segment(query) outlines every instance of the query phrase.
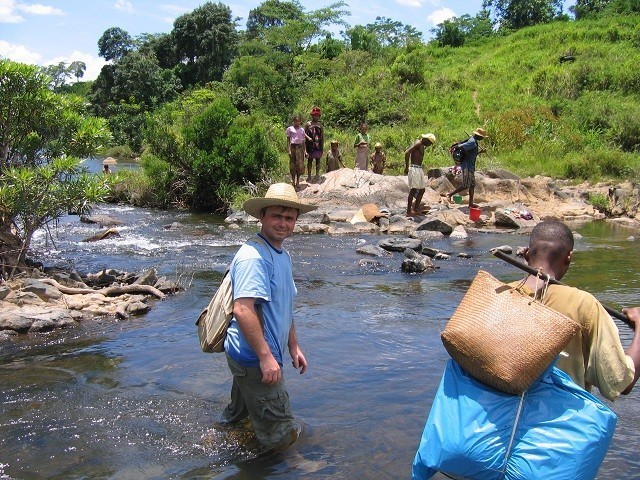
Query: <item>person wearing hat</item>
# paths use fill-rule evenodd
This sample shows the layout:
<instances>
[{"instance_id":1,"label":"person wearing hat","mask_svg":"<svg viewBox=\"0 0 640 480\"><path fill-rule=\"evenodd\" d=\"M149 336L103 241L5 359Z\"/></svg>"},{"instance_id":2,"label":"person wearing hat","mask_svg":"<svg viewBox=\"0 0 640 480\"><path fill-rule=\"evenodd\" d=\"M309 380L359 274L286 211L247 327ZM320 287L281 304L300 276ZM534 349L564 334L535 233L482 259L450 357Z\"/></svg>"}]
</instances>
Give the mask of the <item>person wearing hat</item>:
<instances>
[{"instance_id":1,"label":"person wearing hat","mask_svg":"<svg viewBox=\"0 0 640 480\"><path fill-rule=\"evenodd\" d=\"M293 317L294 301L297 291L293 276L290 256L282 242L292 235L298 216L318 208L300 201L293 186L287 183L278 183L270 186L264 197L252 198L244 202L243 207L246 213L260 219L261 229L255 241L250 240L240 247L233 259L229 270L233 292L233 316L228 329L224 346L228 364L233 376L230 402L222 414L226 422L235 423L247 417L251 419L257 439L268 449L280 450L287 447L298 437L299 429L294 424L283 374L286 351L290 355L293 367L305 374L307 362L298 342Z\"/></svg>"},{"instance_id":2,"label":"person wearing hat","mask_svg":"<svg viewBox=\"0 0 640 480\"><path fill-rule=\"evenodd\" d=\"M386 155L382 148L383 147L381 143L377 142L374 147L374 152L371 156L372 172L378 174L383 174L386 161Z\"/></svg>"},{"instance_id":3,"label":"person wearing hat","mask_svg":"<svg viewBox=\"0 0 640 480\"><path fill-rule=\"evenodd\" d=\"M469 199L469 207L473 207L476 205L473 203L475 187L475 174L477 157L480 153L484 153L486 149L479 149L478 141L482 140L487 137L485 129L479 127L473 131L473 135L465 141L458 144L465 152L461 161L460 166L462 170L462 185L447 195L450 203L454 194L468 189Z\"/></svg>"},{"instance_id":4,"label":"person wearing hat","mask_svg":"<svg viewBox=\"0 0 640 480\"><path fill-rule=\"evenodd\" d=\"M339 149L339 142L336 140L332 140L330 144L331 146L330 150L326 156L326 173L336 170L341 167L346 168L343 162L341 153Z\"/></svg>"},{"instance_id":5,"label":"person wearing hat","mask_svg":"<svg viewBox=\"0 0 640 480\"><path fill-rule=\"evenodd\" d=\"M354 143L354 148L356 148L355 168L361 170L367 170L368 166L369 149L370 137L368 133L368 125L364 121L359 124L359 132L356 136Z\"/></svg>"},{"instance_id":6,"label":"person wearing hat","mask_svg":"<svg viewBox=\"0 0 640 480\"><path fill-rule=\"evenodd\" d=\"M416 142L405 151L405 169L404 174L408 176L409 191L407 205L407 216L414 216L422 214L421 202L426 188L426 181L422 167L423 160L426 147L435 145L436 139L435 135L430 133L423 134Z\"/></svg>"},{"instance_id":7,"label":"person wearing hat","mask_svg":"<svg viewBox=\"0 0 640 480\"><path fill-rule=\"evenodd\" d=\"M319 178L319 163L323 155L324 139L323 127L319 119L322 111L317 107L313 107L310 114L311 114L312 119L305 124L305 133L307 137L306 144L306 149L308 157L307 162L307 182L310 182L312 165L315 159L315 176Z\"/></svg>"}]
</instances>

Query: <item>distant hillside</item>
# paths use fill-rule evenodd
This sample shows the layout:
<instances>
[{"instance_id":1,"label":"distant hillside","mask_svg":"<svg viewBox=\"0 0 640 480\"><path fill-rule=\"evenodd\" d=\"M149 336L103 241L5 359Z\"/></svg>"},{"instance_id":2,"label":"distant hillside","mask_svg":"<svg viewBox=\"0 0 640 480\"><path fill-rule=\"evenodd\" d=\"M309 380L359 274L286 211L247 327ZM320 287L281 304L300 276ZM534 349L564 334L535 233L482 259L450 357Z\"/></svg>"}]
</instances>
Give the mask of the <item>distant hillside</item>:
<instances>
[{"instance_id":1,"label":"distant hillside","mask_svg":"<svg viewBox=\"0 0 640 480\"><path fill-rule=\"evenodd\" d=\"M463 138L477 126L484 126L488 132L489 157L481 157L479 167L500 166L524 175L544 174L559 177L600 179L610 177L640 179L640 101L640 33L638 16L626 16L592 20L560 22L527 28L507 36L490 38L483 44L453 48L420 45L384 58L374 58L366 52L346 51L329 63L317 66L318 74L308 81L297 107L306 116L308 105L320 105L327 135L339 139L348 165L352 165L353 141L358 119L366 119L373 141L382 141L394 170L399 171L404 163L402 151L422 132L433 132L438 138L437 149L425 159L431 165L446 165L450 163L447 153L450 144Z\"/></svg>"}]
</instances>

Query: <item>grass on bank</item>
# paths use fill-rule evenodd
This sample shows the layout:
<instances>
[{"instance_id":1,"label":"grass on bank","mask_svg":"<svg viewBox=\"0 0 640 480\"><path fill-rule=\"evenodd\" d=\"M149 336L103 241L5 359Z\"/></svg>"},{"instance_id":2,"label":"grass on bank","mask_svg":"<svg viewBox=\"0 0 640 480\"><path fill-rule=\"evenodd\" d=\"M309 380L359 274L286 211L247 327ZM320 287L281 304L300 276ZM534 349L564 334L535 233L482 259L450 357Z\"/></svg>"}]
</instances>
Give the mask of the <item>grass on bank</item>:
<instances>
[{"instance_id":1,"label":"grass on bank","mask_svg":"<svg viewBox=\"0 0 640 480\"><path fill-rule=\"evenodd\" d=\"M353 144L359 120L367 120L372 142L383 142L388 160L388 174L402 175L404 168L404 150L424 132L433 132L438 139L436 146L425 155L425 168L451 166L448 147L454 142L463 139L478 126L484 126L489 136L484 142L489 154L479 158L478 169L503 168L522 176L541 175L594 182L608 179L640 181L640 101L640 70L635 67L640 61L640 32L636 15L567 22L558 22L523 29L507 36L495 36L479 44L455 48L442 48L424 45L378 58L366 52L346 51L331 61L329 69L322 72L309 72L297 103L291 106L291 114L300 113L305 121L311 105L321 106L327 149L331 139L338 139L345 164L353 168L355 156ZM265 175L265 180L289 180L284 131L286 124L272 119L266 111L263 116L270 144L278 153L277 167ZM236 203L260 186L247 184L235 193ZM571 55L575 61L560 62L564 55ZM145 183L138 179L138 188L144 188ZM299 62L301 70L305 68L303 59Z\"/></svg>"}]
</instances>

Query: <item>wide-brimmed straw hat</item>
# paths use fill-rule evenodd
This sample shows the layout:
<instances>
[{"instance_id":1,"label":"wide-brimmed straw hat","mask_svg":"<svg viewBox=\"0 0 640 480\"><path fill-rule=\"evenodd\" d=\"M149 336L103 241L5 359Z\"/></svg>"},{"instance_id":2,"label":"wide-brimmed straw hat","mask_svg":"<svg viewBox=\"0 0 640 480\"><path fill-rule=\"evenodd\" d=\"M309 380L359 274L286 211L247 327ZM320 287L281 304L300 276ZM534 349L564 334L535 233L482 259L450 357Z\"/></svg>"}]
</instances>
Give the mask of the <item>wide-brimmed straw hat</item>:
<instances>
[{"instance_id":1,"label":"wide-brimmed straw hat","mask_svg":"<svg viewBox=\"0 0 640 480\"><path fill-rule=\"evenodd\" d=\"M431 133L426 133L428 134L423 134L421 135L421 139L425 139L429 140L431 144L435 144L436 143L436 139L435 135Z\"/></svg>"},{"instance_id":2,"label":"wide-brimmed straw hat","mask_svg":"<svg viewBox=\"0 0 640 480\"><path fill-rule=\"evenodd\" d=\"M473 135L480 136L478 137L484 138L487 136L486 133L486 131L482 128L479 127L473 131Z\"/></svg>"},{"instance_id":3,"label":"wide-brimmed straw hat","mask_svg":"<svg viewBox=\"0 0 640 480\"><path fill-rule=\"evenodd\" d=\"M294 187L287 183L278 183L270 185L264 197L257 197L246 200L243 204L244 211L250 215L259 219L261 210L270 206L279 206L296 209L302 214L315 210L317 206L306 204L299 199Z\"/></svg>"}]
</instances>

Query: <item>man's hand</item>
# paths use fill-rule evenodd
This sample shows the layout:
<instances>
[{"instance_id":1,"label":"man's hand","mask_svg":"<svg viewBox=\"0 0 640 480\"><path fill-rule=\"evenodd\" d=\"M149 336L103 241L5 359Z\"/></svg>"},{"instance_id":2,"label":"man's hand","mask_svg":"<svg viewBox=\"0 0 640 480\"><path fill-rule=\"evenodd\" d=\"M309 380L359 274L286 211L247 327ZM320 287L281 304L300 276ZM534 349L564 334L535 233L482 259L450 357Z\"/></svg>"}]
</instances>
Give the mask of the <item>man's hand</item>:
<instances>
[{"instance_id":1,"label":"man's hand","mask_svg":"<svg viewBox=\"0 0 640 480\"><path fill-rule=\"evenodd\" d=\"M637 333L640 327L640 307L635 307L631 308L622 308L622 312L634 325L634 329Z\"/></svg>"},{"instance_id":2,"label":"man's hand","mask_svg":"<svg viewBox=\"0 0 640 480\"><path fill-rule=\"evenodd\" d=\"M292 364L295 369L300 369L300 374L304 374L306 371L308 366L304 355L299 347L295 347L290 349L290 353L292 360Z\"/></svg>"},{"instance_id":3,"label":"man's hand","mask_svg":"<svg viewBox=\"0 0 640 480\"><path fill-rule=\"evenodd\" d=\"M273 385L277 383L281 379L282 373L280 366L272 355L270 355L265 358L260 360L260 368L263 375L262 382L266 384Z\"/></svg>"}]
</instances>

